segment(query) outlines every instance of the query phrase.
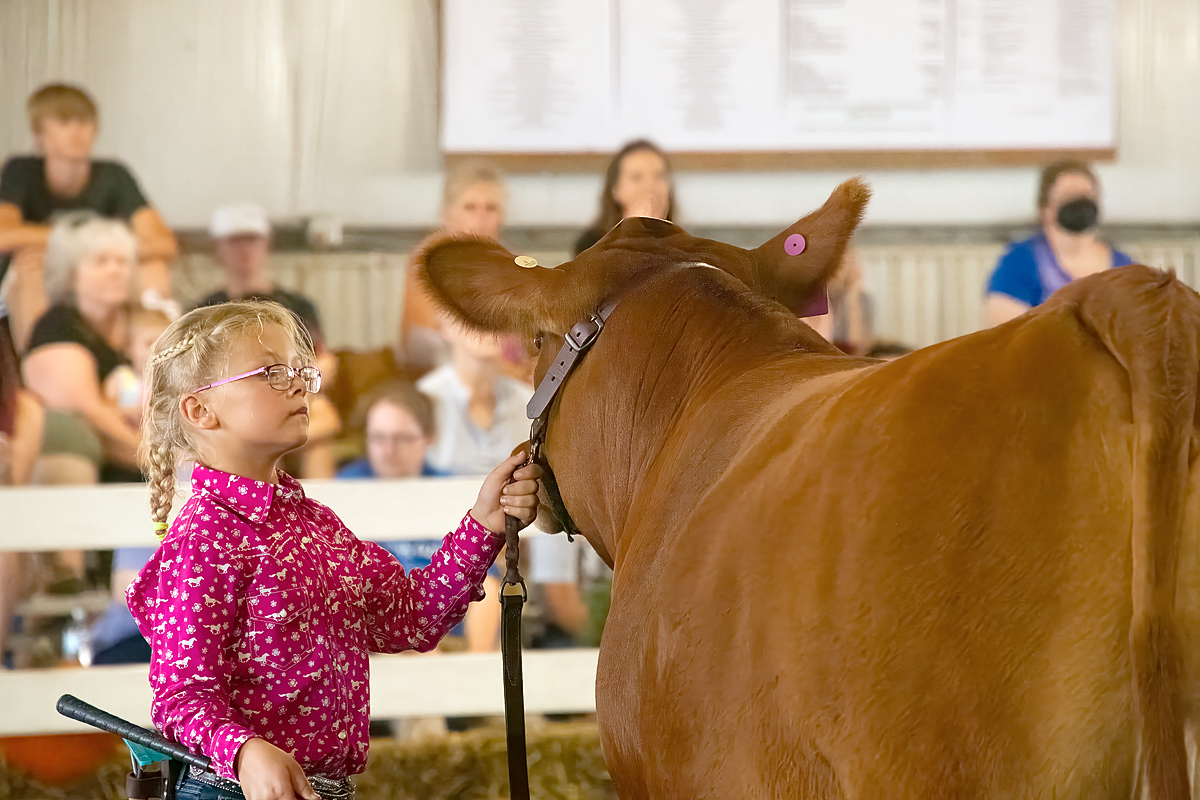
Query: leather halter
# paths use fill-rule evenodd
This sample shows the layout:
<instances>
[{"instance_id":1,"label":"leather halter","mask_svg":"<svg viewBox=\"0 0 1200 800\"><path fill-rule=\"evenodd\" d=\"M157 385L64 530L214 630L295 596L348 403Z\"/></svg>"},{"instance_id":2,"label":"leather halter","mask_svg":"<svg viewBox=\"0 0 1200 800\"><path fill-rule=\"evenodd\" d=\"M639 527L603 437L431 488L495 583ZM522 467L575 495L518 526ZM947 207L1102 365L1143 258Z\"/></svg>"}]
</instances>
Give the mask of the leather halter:
<instances>
[{"instance_id":1,"label":"leather halter","mask_svg":"<svg viewBox=\"0 0 1200 800\"><path fill-rule=\"evenodd\" d=\"M597 312L575 324L566 334L564 343L551 366L539 384L527 406L527 417L532 420L537 420L545 415L567 377L583 354L595 342L612 312L619 305L620 298L611 298Z\"/></svg>"},{"instance_id":2,"label":"leather halter","mask_svg":"<svg viewBox=\"0 0 1200 800\"><path fill-rule=\"evenodd\" d=\"M541 452L545 442L549 414L554 402L566 380L581 358L594 343L603 329L609 317L620 302L620 297L614 297L605 302L597 312L575 324L565 335L563 344L547 372L539 383L527 407L527 417L533 420L530 435L529 463L538 463L543 469L543 482L552 503L563 512L564 519L559 520L570 542L579 532L564 505L555 479Z\"/></svg>"}]
</instances>

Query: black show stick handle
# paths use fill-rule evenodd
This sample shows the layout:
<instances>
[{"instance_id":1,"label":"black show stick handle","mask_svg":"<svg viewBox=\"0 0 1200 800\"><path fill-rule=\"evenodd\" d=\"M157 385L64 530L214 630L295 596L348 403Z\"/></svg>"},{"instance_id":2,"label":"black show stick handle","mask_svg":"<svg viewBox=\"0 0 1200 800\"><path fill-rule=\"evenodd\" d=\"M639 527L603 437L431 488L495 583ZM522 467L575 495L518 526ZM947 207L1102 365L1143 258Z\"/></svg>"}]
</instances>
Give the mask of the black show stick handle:
<instances>
[{"instance_id":1,"label":"black show stick handle","mask_svg":"<svg viewBox=\"0 0 1200 800\"><path fill-rule=\"evenodd\" d=\"M64 694L57 702L56 709L62 715L102 730L113 733L138 744L145 746L183 762L205 769L210 768L210 759L202 755L194 753L181 745L166 739L155 732L129 722L97 708L69 694Z\"/></svg>"}]
</instances>

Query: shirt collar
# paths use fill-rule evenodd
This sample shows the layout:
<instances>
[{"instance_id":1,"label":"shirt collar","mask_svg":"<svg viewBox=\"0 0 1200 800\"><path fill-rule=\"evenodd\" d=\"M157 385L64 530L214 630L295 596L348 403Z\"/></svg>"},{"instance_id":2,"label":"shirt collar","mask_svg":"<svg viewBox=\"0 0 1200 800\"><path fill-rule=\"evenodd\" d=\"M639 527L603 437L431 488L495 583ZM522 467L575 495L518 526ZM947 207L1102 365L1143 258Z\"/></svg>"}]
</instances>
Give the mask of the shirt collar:
<instances>
[{"instance_id":1,"label":"shirt collar","mask_svg":"<svg viewBox=\"0 0 1200 800\"><path fill-rule=\"evenodd\" d=\"M267 517L277 495L285 501L302 502L305 496L299 481L281 470L278 471L279 484L272 484L216 470L196 463L191 477L193 492L205 492L215 497L251 522L263 522Z\"/></svg>"}]
</instances>

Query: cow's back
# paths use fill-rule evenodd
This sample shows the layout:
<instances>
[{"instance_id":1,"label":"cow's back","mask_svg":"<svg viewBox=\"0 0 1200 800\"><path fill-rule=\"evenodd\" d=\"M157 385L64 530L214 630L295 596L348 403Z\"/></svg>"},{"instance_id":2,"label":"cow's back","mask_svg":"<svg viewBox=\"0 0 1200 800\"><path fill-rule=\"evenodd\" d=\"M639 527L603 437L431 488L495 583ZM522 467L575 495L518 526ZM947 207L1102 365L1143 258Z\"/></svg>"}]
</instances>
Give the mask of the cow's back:
<instances>
[{"instance_id":1,"label":"cow's back","mask_svg":"<svg viewBox=\"0 0 1200 800\"><path fill-rule=\"evenodd\" d=\"M1129 651L1134 429L1129 374L1068 304L1010 326L946 343L897 360L808 381L803 356L744 378L764 396L736 454L712 476L710 488L694 503L684 501L695 478L679 458L664 464L658 481L632 510L603 648L599 699L609 764L631 795L874 797L1129 797L1136 759ZM693 753L693 758L645 760L645 752Z\"/></svg>"}]
</instances>

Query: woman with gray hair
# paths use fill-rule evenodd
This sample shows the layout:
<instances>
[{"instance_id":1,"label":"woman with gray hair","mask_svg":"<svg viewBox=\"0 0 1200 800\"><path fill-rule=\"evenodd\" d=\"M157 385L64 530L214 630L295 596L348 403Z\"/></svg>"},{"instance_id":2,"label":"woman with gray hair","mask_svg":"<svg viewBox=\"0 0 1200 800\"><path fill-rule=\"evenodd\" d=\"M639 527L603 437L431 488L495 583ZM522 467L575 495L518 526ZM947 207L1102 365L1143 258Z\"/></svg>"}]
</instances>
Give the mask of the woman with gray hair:
<instances>
[{"instance_id":1,"label":"woman with gray hair","mask_svg":"<svg viewBox=\"0 0 1200 800\"><path fill-rule=\"evenodd\" d=\"M137 480L136 461L138 435L104 391L104 383L119 365L128 363L123 351L127 344L129 307L137 261L136 239L125 223L88 212L76 212L58 219L50 235L44 261L44 280L50 307L35 323L21 368L26 384L47 408L42 459L56 455L75 456L73 468L61 471L55 482L94 482L98 477L113 480ZM78 457L93 464L90 474Z\"/></svg>"}]
</instances>

